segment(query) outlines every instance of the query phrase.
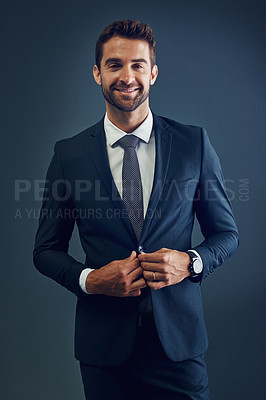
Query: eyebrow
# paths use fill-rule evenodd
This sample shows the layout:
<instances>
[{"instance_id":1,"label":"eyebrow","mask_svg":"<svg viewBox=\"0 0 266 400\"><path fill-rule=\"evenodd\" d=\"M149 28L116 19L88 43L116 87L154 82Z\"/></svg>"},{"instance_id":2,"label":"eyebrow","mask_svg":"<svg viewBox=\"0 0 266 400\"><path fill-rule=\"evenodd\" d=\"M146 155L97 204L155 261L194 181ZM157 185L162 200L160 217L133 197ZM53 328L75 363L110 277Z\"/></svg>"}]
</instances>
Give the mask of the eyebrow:
<instances>
[{"instance_id":1,"label":"eyebrow","mask_svg":"<svg viewBox=\"0 0 266 400\"><path fill-rule=\"evenodd\" d=\"M118 58L109 58L105 61L105 65L107 65L113 62L121 62L122 60ZM133 59L130 61L135 63L137 62L142 63L140 62L145 63L147 64L147 60L143 58L138 58L140 59Z\"/></svg>"},{"instance_id":2,"label":"eyebrow","mask_svg":"<svg viewBox=\"0 0 266 400\"><path fill-rule=\"evenodd\" d=\"M143 58L139 58L141 59L134 59L130 61L134 62L138 62L141 63L142 62L147 64L147 60Z\"/></svg>"}]
</instances>

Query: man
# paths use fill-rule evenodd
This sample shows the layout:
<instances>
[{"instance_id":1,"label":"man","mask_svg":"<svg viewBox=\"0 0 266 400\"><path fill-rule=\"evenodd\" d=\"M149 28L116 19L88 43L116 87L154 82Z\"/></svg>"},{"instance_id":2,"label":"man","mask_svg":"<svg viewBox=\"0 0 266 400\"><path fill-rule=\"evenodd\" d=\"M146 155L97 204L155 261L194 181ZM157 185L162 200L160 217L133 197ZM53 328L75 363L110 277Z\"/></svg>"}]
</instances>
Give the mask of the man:
<instances>
[{"instance_id":1,"label":"man","mask_svg":"<svg viewBox=\"0 0 266 400\"><path fill-rule=\"evenodd\" d=\"M72 138L58 142L47 175L47 184L34 253L34 262L38 270L76 294L77 298L75 341L75 354L80 363L86 399L130 399L135 397L150 399L209 399L208 381L204 356L207 346L207 338L203 316L200 286L203 279L235 252L238 244L238 233L224 186L219 160L203 128L183 125L172 120L154 115L149 108L149 89L156 81L158 70L155 61L155 42L153 33L148 25L134 21L116 21L104 29L96 44L96 64L93 70L95 81L101 86L106 104L106 115L101 121ZM80 238L86 257L84 265L68 255L68 246L75 222L78 226ZM200 224L205 241L191 249L191 238L195 214Z\"/></svg>"}]
</instances>

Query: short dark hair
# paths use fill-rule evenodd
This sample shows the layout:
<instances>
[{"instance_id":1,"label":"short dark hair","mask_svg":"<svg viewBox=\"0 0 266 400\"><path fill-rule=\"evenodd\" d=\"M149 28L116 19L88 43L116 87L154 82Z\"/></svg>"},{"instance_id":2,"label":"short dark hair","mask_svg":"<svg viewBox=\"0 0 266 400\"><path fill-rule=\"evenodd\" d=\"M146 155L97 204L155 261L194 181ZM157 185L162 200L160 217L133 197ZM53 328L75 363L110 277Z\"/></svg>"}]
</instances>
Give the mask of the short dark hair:
<instances>
[{"instance_id":1,"label":"short dark hair","mask_svg":"<svg viewBox=\"0 0 266 400\"><path fill-rule=\"evenodd\" d=\"M152 69L155 64L156 57L155 50L155 37L153 32L149 25L145 23L139 21L131 20L123 20L119 21L116 21L108 25L103 31L100 35L96 43L95 54L95 62L100 71L100 65L103 53L103 46L107 41L113 37L117 36L124 37L128 39L134 39L146 41L149 45L150 51L150 57Z\"/></svg>"}]
</instances>

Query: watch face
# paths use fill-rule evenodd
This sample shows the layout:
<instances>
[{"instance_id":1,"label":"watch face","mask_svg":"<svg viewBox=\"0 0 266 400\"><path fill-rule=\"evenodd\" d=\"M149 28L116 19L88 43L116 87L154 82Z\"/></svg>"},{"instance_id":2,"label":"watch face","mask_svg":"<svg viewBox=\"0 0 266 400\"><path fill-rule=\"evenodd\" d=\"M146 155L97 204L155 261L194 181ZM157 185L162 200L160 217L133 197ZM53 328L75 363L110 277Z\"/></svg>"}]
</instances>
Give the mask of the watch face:
<instances>
[{"instance_id":1,"label":"watch face","mask_svg":"<svg viewBox=\"0 0 266 400\"><path fill-rule=\"evenodd\" d=\"M200 260L196 259L193 264L193 268L195 273L197 274L201 273L203 268L202 263Z\"/></svg>"}]
</instances>

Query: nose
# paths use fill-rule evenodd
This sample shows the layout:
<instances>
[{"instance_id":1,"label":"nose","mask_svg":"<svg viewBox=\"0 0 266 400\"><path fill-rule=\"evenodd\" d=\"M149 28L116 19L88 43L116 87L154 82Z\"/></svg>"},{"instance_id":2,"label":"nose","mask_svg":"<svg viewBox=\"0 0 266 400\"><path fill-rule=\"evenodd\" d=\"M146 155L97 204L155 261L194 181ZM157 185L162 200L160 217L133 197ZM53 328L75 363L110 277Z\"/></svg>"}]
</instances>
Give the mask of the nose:
<instances>
[{"instance_id":1,"label":"nose","mask_svg":"<svg viewBox=\"0 0 266 400\"><path fill-rule=\"evenodd\" d=\"M120 72L120 81L127 85L129 85L136 80L135 79L134 73L130 68L126 67L124 67Z\"/></svg>"}]
</instances>

